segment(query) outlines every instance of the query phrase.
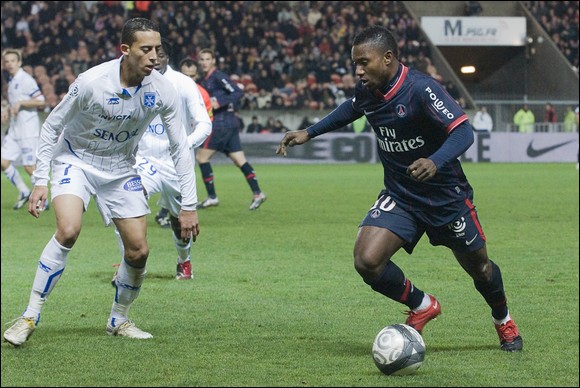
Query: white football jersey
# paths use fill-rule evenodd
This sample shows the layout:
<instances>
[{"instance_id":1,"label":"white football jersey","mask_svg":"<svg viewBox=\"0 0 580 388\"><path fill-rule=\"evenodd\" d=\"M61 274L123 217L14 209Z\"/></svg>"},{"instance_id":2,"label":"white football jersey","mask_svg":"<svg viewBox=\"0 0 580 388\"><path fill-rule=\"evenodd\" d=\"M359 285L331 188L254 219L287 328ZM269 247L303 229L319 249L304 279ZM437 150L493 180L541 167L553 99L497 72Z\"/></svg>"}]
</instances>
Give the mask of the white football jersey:
<instances>
[{"instance_id":1,"label":"white football jersey","mask_svg":"<svg viewBox=\"0 0 580 388\"><path fill-rule=\"evenodd\" d=\"M8 86L8 100L11 107L17 102L36 99L44 102L45 99L37 83L34 78L21 68L20 68L10 80ZM27 108L21 107L15 118L11 118L9 131L15 139L20 139L34 137L38 137L40 130L40 124L38 112L36 107Z\"/></svg>"},{"instance_id":2,"label":"white football jersey","mask_svg":"<svg viewBox=\"0 0 580 388\"><path fill-rule=\"evenodd\" d=\"M176 171L179 177L182 191L182 205L193 205L197 203L196 184L192 158L187 142L186 132L182 123L181 102L175 89L169 80L157 71L146 77L138 87L126 89L120 85L120 70L122 57L94 67L79 75L64 98L51 112L42 126L41 139L37 156L37 168L34 174L37 185L48 185L50 162L53 160L78 166L100 176L114 178L128 171L134 171L135 157L139 142L148 125L156 116L160 115L165 126Z\"/></svg>"},{"instance_id":3,"label":"white football jersey","mask_svg":"<svg viewBox=\"0 0 580 388\"><path fill-rule=\"evenodd\" d=\"M182 103L182 111L183 116L182 121L185 126L188 137L188 144L192 149L202 144L211 133L212 125L200 92L195 83L191 78L167 66L164 76L169 79L177 90ZM168 165L172 163L169 151L169 140L166 133L165 126L160 116L157 116L148 126L139 144L138 155L146 158L157 165L161 163Z\"/></svg>"}]
</instances>

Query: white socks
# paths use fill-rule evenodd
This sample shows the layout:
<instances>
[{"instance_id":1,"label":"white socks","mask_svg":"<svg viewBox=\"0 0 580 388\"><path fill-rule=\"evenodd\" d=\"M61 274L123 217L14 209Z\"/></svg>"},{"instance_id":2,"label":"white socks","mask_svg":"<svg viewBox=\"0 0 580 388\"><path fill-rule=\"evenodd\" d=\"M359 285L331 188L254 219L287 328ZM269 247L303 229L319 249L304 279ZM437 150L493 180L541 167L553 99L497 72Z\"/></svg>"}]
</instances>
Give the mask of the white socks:
<instances>
[{"instance_id":1,"label":"white socks","mask_svg":"<svg viewBox=\"0 0 580 388\"><path fill-rule=\"evenodd\" d=\"M109 321L113 323L113 326L117 326L128 320L128 314L130 306L138 296L146 273L146 268L135 268L127 264L125 260L122 260L117 272L117 275L115 283L116 292L114 301L112 307Z\"/></svg>"},{"instance_id":2,"label":"white socks","mask_svg":"<svg viewBox=\"0 0 580 388\"><path fill-rule=\"evenodd\" d=\"M191 239L187 242L189 243L184 243L181 239L176 237L174 233L172 232L172 236L175 243L176 248L178 256L177 261L180 264L185 262L189 260L190 259L190 255Z\"/></svg>"},{"instance_id":3,"label":"white socks","mask_svg":"<svg viewBox=\"0 0 580 388\"><path fill-rule=\"evenodd\" d=\"M431 302L431 298L425 291L423 299L420 305L412 311L416 312L427 309L430 306Z\"/></svg>"},{"instance_id":4,"label":"white socks","mask_svg":"<svg viewBox=\"0 0 580 388\"><path fill-rule=\"evenodd\" d=\"M31 191L30 190L22 178L20 174L16 168L11 164L10 164L8 168L4 171L4 173L14 186L19 190L21 194L25 195L29 195Z\"/></svg>"},{"instance_id":5,"label":"white socks","mask_svg":"<svg viewBox=\"0 0 580 388\"><path fill-rule=\"evenodd\" d=\"M32 317L38 322L41 309L46 299L52 291L62 274L65 268L68 254L70 249L64 247L58 243L54 235L45 247L41 255L34 280L32 289L29 300L29 305L22 315L26 317Z\"/></svg>"},{"instance_id":6,"label":"white socks","mask_svg":"<svg viewBox=\"0 0 580 388\"><path fill-rule=\"evenodd\" d=\"M502 320L498 320L492 317L494 324L498 325L502 325L506 323L511 320L511 317L508 310L508 313L506 317Z\"/></svg>"}]
</instances>

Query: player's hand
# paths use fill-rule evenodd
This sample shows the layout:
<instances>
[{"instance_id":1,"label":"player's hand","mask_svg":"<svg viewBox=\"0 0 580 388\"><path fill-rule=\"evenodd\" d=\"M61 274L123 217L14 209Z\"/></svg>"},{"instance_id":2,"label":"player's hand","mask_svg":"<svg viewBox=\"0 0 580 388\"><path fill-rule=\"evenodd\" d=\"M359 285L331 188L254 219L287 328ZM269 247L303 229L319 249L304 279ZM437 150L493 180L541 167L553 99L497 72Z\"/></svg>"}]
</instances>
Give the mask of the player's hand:
<instances>
[{"instance_id":1,"label":"player's hand","mask_svg":"<svg viewBox=\"0 0 580 388\"><path fill-rule=\"evenodd\" d=\"M20 102L17 102L13 104L10 110L11 116L14 117L18 114L19 111L21 106Z\"/></svg>"},{"instance_id":2,"label":"player's hand","mask_svg":"<svg viewBox=\"0 0 580 388\"><path fill-rule=\"evenodd\" d=\"M188 242L190 239L195 242L199 233L199 224L197 211L191 211L181 210L179 215L179 219L181 230L181 238L184 243Z\"/></svg>"},{"instance_id":3,"label":"player's hand","mask_svg":"<svg viewBox=\"0 0 580 388\"><path fill-rule=\"evenodd\" d=\"M425 158L420 158L411 164L407 169L407 174L414 178L418 181L422 182L431 179L436 174L437 170L435 164L432 160Z\"/></svg>"},{"instance_id":4,"label":"player's hand","mask_svg":"<svg viewBox=\"0 0 580 388\"><path fill-rule=\"evenodd\" d=\"M1 123L3 124L7 124L9 121L10 116L7 107L6 109L2 108L1 115Z\"/></svg>"},{"instance_id":5,"label":"player's hand","mask_svg":"<svg viewBox=\"0 0 580 388\"><path fill-rule=\"evenodd\" d=\"M296 145L300 145L306 143L311 139L306 130L300 130L290 131L286 132L275 153L279 155L282 154L285 158L287 155L286 147L292 147Z\"/></svg>"},{"instance_id":6,"label":"player's hand","mask_svg":"<svg viewBox=\"0 0 580 388\"><path fill-rule=\"evenodd\" d=\"M48 186L35 186L29 198L28 207L28 212L36 218L39 218L40 213L44 210L45 204L46 199L47 201L48 193Z\"/></svg>"}]
</instances>

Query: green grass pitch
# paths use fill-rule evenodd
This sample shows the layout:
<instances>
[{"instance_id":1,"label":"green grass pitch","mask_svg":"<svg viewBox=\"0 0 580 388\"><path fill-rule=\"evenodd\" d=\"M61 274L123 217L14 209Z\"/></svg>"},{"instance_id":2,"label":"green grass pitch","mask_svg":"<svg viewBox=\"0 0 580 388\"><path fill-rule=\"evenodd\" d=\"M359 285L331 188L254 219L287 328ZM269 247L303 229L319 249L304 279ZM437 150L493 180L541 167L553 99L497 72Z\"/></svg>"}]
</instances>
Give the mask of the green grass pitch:
<instances>
[{"instance_id":1,"label":"green grass pitch","mask_svg":"<svg viewBox=\"0 0 580 388\"><path fill-rule=\"evenodd\" d=\"M393 258L416 286L437 296L444 312L423 331L427 349L425 362L414 376L385 376L375 367L370 352L374 336L386 325L405 321L404 307L373 292L354 271L352 252L358 224L382 187L382 167L372 164L322 165L255 165L255 170L268 200L255 213L248 210L252 195L240 171L231 164L213 166L220 206L199 211L201 234L192 249L194 281L175 281L175 251L169 230L159 228L152 218L158 207L152 197L148 234L150 253L147 278L129 316L155 338L145 341L106 336L105 327L114 294L110 281L120 257L113 229L104 227L93 202L85 217L83 230L68 259L67 269L44 307L40 324L29 341L19 348L1 343L1 386L254 386L337 387L390 386L394 387L471 386L578 386L579 382L579 199L578 172L571 163L539 164L467 164L463 166L475 191L475 203L488 240L489 255L501 267L511 312L524 339L524 352L513 354L501 352L488 307L447 248L430 246L424 237L412 257L401 251ZM39 255L54 231L53 209L36 220L24 210L12 211L17 190L2 176L1 187L1 313L3 325L20 315L26 306ZM198 175L199 200L205 199L205 190Z\"/></svg>"}]
</instances>

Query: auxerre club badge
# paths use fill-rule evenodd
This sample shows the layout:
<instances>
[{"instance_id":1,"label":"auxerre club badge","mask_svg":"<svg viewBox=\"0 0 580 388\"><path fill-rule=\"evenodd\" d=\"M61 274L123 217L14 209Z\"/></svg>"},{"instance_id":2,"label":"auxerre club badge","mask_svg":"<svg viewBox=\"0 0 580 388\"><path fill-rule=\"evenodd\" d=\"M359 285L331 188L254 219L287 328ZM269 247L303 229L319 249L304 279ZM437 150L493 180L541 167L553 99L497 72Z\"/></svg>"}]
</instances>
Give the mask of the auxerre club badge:
<instances>
[{"instance_id":1,"label":"auxerre club badge","mask_svg":"<svg viewBox=\"0 0 580 388\"><path fill-rule=\"evenodd\" d=\"M156 97L155 93L151 92L145 92L144 94L143 105L148 108L153 108L155 105Z\"/></svg>"}]
</instances>

